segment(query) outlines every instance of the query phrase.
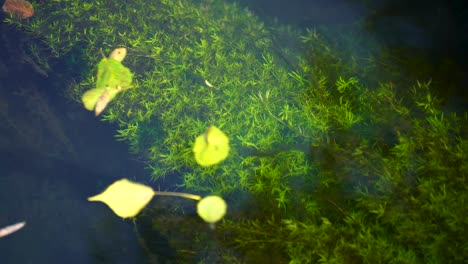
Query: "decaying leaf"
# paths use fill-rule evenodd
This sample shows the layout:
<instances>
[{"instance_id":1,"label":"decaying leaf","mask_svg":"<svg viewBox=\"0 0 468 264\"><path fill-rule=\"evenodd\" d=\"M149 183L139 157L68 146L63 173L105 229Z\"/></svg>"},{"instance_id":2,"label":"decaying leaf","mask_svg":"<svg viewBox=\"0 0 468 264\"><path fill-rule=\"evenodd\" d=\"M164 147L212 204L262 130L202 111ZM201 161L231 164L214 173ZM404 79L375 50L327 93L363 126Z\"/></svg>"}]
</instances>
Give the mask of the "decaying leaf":
<instances>
[{"instance_id":1,"label":"decaying leaf","mask_svg":"<svg viewBox=\"0 0 468 264\"><path fill-rule=\"evenodd\" d=\"M97 116L105 109L107 105L110 101L110 94L108 90L107 90L99 97L95 106L95 115Z\"/></svg>"},{"instance_id":2,"label":"decaying leaf","mask_svg":"<svg viewBox=\"0 0 468 264\"><path fill-rule=\"evenodd\" d=\"M208 87L213 88L215 88L215 86L211 84L208 80L205 79L205 83Z\"/></svg>"},{"instance_id":3,"label":"decaying leaf","mask_svg":"<svg viewBox=\"0 0 468 264\"><path fill-rule=\"evenodd\" d=\"M100 114L105 109L109 102L113 100L118 93L132 87L131 84L133 75L128 68L121 63L126 55L126 48L117 48L110 54L109 58L104 58L99 62L97 76L96 87L85 92L82 97L82 101L86 109L90 111L95 111L96 116Z\"/></svg>"},{"instance_id":4,"label":"decaying leaf","mask_svg":"<svg viewBox=\"0 0 468 264\"><path fill-rule=\"evenodd\" d=\"M125 59L127 52L126 48L122 47L121 48L117 48L112 51L109 56L109 58L116 60L120 62L121 62Z\"/></svg>"},{"instance_id":5,"label":"decaying leaf","mask_svg":"<svg viewBox=\"0 0 468 264\"><path fill-rule=\"evenodd\" d=\"M82 101L84 105L84 106L87 110L92 111L94 110L98 100L99 100L99 97L107 90L104 88L95 88L93 89L88 90L83 94L82 99Z\"/></svg>"},{"instance_id":6,"label":"decaying leaf","mask_svg":"<svg viewBox=\"0 0 468 264\"><path fill-rule=\"evenodd\" d=\"M129 69L122 64L122 62L111 58L102 58L98 65L96 88L104 88L108 87L116 90L119 86L121 90L130 88L133 76Z\"/></svg>"},{"instance_id":7,"label":"decaying leaf","mask_svg":"<svg viewBox=\"0 0 468 264\"><path fill-rule=\"evenodd\" d=\"M15 224L3 227L4 228L0 228L0 238L11 234L19 230L25 226L26 224L26 222L24 220L23 222L19 222Z\"/></svg>"}]
</instances>

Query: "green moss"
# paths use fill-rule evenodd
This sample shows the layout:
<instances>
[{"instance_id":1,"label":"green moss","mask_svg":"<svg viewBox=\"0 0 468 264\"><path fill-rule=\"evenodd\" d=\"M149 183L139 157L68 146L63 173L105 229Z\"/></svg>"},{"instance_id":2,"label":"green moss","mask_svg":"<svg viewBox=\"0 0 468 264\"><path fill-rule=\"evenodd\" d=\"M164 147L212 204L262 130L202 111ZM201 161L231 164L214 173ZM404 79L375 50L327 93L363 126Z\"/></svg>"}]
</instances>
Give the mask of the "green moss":
<instances>
[{"instance_id":1,"label":"green moss","mask_svg":"<svg viewBox=\"0 0 468 264\"><path fill-rule=\"evenodd\" d=\"M293 263L427 263L460 262L467 257L467 244L463 234L468 225L462 212L467 198L467 115L443 112L430 85L440 85L441 81L431 83L425 74L404 75L389 59L390 50L364 49L366 39L352 33L331 35L338 40L333 42L322 30L311 30L301 36L288 27L266 28L252 13L235 5L213 0L191 1L70 1L37 4L37 16L29 21L9 21L44 40L40 48L31 44L30 55L48 70L54 57L68 57L80 62L80 83L69 88L70 97L79 100L84 90L94 87L95 68L102 48L106 54L116 46L126 46L129 51L125 63L135 74L134 81L136 88L117 96L104 113L104 120L118 124L117 139L128 141L131 151L147 163L153 180L176 175L183 177L181 186L195 192L220 194L230 197L230 206L237 207L243 193L251 198L247 212L231 218L219 227L220 241L240 249L247 259L265 257L272 248L280 257ZM232 150L227 160L216 166L204 168L195 163L192 150L194 139L212 124L216 125L230 137ZM205 85L206 80L215 87ZM416 75L421 81L413 80Z\"/></svg>"}]
</instances>

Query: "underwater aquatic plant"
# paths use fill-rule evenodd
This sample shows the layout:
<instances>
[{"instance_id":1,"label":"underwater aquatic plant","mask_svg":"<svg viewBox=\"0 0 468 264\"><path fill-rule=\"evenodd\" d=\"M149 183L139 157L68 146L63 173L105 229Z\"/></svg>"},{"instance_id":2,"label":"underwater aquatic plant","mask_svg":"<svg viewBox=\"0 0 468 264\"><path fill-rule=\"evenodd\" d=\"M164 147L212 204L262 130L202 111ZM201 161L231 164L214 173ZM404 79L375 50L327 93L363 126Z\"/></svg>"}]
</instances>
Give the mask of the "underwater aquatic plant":
<instances>
[{"instance_id":1,"label":"underwater aquatic plant","mask_svg":"<svg viewBox=\"0 0 468 264\"><path fill-rule=\"evenodd\" d=\"M22 0L6 0L3 6L2 7L2 11L6 13L8 13L21 19L26 19L32 17L34 14L34 10L32 5L28 1Z\"/></svg>"}]
</instances>

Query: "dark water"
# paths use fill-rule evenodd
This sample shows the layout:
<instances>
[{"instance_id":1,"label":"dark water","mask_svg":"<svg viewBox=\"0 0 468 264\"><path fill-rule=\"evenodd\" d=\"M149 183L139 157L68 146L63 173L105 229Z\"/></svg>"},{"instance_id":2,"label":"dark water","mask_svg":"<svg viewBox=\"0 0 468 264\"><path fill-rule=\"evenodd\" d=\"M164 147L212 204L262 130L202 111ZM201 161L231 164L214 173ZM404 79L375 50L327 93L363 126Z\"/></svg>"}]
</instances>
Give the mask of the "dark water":
<instances>
[{"instance_id":1,"label":"dark water","mask_svg":"<svg viewBox=\"0 0 468 264\"><path fill-rule=\"evenodd\" d=\"M101 122L74 102L63 99L63 89L72 73L57 73L57 76L41 76L29 65L19 60L22 35L0 25L0 47L3 52L0 58L0 110L2 114L0 129L0 227L27 220L26 227L13 235L0 239L0 263L148 263L147 259L138 241L131 222L122 220L101 204L87 202L86 197L101 191L103 187L117 179L125 177L145 182L147 172L143 170L144 164L133 161L126 145L116 141L113 137L115 128ZM412 1L410 5L403 1L372 1L368 6L360 1L287 1L258 0L254 1L241 1L242 5L248 6L266 20L278 17L281 22L305 28L320 26L336 27L353 23L358 20L367 19L369 33L379 38L388 45L409 47L422 50L427 53L435 64L446 59L452 60L459 65L462 71L466 71L468 46L468 29L465 18L468 14L466 6L462 1L442 2ZM462 98L462 104L466 103L466 89L452 90L448 97ZM49 107L45 115L53 118L47 119L37 113L44 110L44 102ZM39 101L29 103L25 98L37 95Z\"/></svg>"},{"instance_id":2,"label":"dark water","mask_svg":"<svg viewBox=\"0 0 468 264\"><path fill-rule=\"evenodd\" d=\"M277 0L258 0L254 1L240 0L242 4L253 10L266 21L278 20L282 24L291 25L300 28L315 29L325 27L332 39L346 33L347 29L354 29L358 27L362 34L370 36L368 42L377 42L382 47L396 49L405 49L415 55L422 55L430 65L420 65L424 67L431 66L433 70L427 74L426 78L439 77L449 85L440 85L439 95L447 99L452 106L452 110L459 111L462 106L466 107L468 100L468 90L465 85L468 81L468 2L463 0L444 1L440 0L427 1L385 0L366 1L362 0L293 0L289 1ZM361 47L354 47L357 51Z\"/></svg>"},{"instance_id":3,"label":"dark water","mask_svg":"<svg viewBox=\"0 0 468 264\"><path fill-rule=\"evenodd\" d=\"M0 183L0 199L1 203L0 218L2 225L23 221L27 222L26 226L16 233L0 240L0 249L2 253L1 263L135 263L143 263L144 258L133 231L133 227L130 222L119 219L109 210L100 204L92 204L86 201L86 197L92 194L92 190L96 190L95 184L96 180L104 176L62 161L51 162L46 160L48 164L46 169L39 164L32 165L22 157L2 156Z\"/></svg>"},{"instance_id":4,"label":"dark water","mask_svg":"<svg viewBox=\"0 0 468 264\"><path fill-rule=\"evenodd\" d=\"M1 116L0 133L0 227L26 220L26 226L16 233L0 239L0 263L145 263L146 256L140 247L131 222L117 218L104 204L87 202L86 198L99 192L113 181L124 177L144 181L145 175L142 164L132 160L125 143L114 141L114 128L96 119L93 114L81 109L80 105L64 99L62 95L67 80L52 76L46 77L36 73L28 64L17 59L21 57L21 35L0 25L0 49L7 52L1 53L0 68L0 112Z\"/></svg>"}]
</instances>

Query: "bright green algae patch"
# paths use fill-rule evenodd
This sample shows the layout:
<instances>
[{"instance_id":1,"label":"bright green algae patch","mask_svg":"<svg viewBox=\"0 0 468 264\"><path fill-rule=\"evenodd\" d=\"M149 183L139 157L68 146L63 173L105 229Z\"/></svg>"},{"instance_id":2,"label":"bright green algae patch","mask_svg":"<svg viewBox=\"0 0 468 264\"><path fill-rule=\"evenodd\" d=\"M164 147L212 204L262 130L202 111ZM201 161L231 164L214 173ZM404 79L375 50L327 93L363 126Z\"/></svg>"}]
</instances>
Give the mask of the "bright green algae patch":
<instances>
[{"instance_id":1,"label":"bright green algae patch","mask_svg":"<svg viewBox=\"0 0 468 264\"><path fill-rule=\"evenodd\" d=\"M120 124L118 138L129 142L133 151L148 161L154 180L174 172L182 172L185 178L184 185L195 191L207 191L221 194L251 187L248 172L254 171L257 165L243 165L248 153L274 149L279 145L321 142L325 136L323 127L316 127L314 123L324 123L319 117L310 117L302 110L301 95L306 86L295 79L298 74L293 72L288 60L296 60L286 49L278 56L279 47L274 46L271 33L248 11L220 1L203 1L198 4L187 1L159 1L148 3L65 2L51 3L47 6L48 13L58 11L54 21L64 21L63 23L47 22L52 16L38 17L27 27L36 33L45 35L50 48L63 56L72 56L69 52L81 52L89 66L82 68L86 80L74 88L73 97L78 98L86 88L94 85L93 67L97 64L96 57L102 48L111 50L114 46L126 46L129 52L124 64L135 73L134 79L136 88L121 95L122 100L114 100L104 115L103 119ZM196 165L191 148L196 137L212 124L216 125L232 137L233 151L221 168L202 168ZM302 174L306 165L301 153L296 153L301 162L296 168L288 168L281 172L285 177ZM284 189L278 181L279 191ZM315 118L313 123L309 123L310 118Z\"/></svg>"},{"instance_id":2,"label":"bright green algae patch","mask_svg":"<svg viewBox=\"0 0 468 264\"><path fill-rule=\"evenodd\" d=\"M141 157L150 168L154 179L182 174L184 186L196 192L226 194L247 193L256 199L249 200L249 220L239 221L235 218L216 227L229 231L228 243L234 243L251 260L264 259L272 247L293 263L335 262L340 263L430 263L458 262L466 258L466 240L462 234L468 228L463 210L467 197L466 163L468 159L467 116L443 112L430 89L431 84L427 81L405 83L379 76L399 77L399 71L383 75L376 58L359 60L325 41L320 33L312 30L300 38L292 30L268 29L249 11L221 1L54 1L37 6L37 15L29 21L20 21L28 31L43 37L53 56L74 59L85 63L78 65L84 81L70 89L71 96L78 101L84 91L95 86L95 68L99 61L101 48L106 54L119 45L129 49L125 64L134 73L133 84L136 88L119 95L104 113L104 119L119 124L118 138L129 142L132 151ZM196 164L192 150L193 142L211 125L218 127L230 137L230 155L220 164L205 168ZM35 44L30 44L31 56L47 70L47 55Z\"/></svg>"}]
</instances>

